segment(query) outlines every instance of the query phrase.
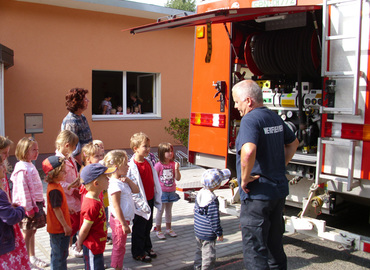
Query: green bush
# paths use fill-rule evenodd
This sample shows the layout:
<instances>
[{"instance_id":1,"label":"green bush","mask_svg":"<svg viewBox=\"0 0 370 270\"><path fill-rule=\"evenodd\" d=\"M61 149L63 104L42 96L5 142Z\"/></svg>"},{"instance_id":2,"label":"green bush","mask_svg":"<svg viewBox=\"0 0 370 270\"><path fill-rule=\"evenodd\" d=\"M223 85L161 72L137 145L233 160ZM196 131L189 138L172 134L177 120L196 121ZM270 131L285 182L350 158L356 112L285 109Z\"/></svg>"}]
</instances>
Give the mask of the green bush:
<instances>
[{"instance_id":1,"label":"green bush","mask_svg":"<svg viewBox=\"0 0 370 270\"><path fill-rule=\"evenodd\" d=\"M187 147L188 145L189 122L189 118L184 118L180 119L176 117L175 119L171 119L169 122L169 127L165 127L165 131L175 138L174 139L180 142L183 146Z\"/></svg>"},{"instance_id":2,"label":"green bush","mask_svg":"<svg viewBox=\"0 0 370 270\"><path fill-rule=\"evenodd\" d=\"M180 10L196 12L196 5L195 0L168 0L164 7L167 7L172 8Z\"/></svg>"}]
</instances>

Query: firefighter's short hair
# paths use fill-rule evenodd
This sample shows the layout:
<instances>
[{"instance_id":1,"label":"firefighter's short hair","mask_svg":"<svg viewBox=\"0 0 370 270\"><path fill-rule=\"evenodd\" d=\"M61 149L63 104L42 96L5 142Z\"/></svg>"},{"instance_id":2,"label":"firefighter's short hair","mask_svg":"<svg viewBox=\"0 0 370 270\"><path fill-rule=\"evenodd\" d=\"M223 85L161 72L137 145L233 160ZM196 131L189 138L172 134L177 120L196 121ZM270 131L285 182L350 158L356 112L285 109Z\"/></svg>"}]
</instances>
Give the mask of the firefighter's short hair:
<instances>
[{"instance_id":1,"label":"firefighter's short hair","mask_svg":"<svg viewBox=\"0 0 370 270\"><path fill-rule=\"evenodd\" d=\"M244 101L249 97L256 102L260 104L264 103L263 102L262 90L256 82L252 80L245 80L238 83L233 87L232 91L237 93L238 97L242 100Z\"/></svg>"}]
</instances>

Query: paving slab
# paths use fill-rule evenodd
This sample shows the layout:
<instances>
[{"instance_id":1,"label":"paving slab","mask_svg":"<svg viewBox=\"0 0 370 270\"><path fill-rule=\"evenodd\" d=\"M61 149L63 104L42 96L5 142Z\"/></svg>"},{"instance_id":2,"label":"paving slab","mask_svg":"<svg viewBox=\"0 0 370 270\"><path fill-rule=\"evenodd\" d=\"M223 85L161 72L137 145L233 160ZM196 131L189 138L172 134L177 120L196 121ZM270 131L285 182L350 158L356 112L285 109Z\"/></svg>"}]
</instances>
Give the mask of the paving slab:
<instances>
[{"instance_id":1,"label":"paving slab","mask_svg":"<svg viewBox=\"0 0 370 270\"><path fill-rule=\"evenodd\" d=\"M170 270L184 269L192 266L196 244L194 233L194 218L193 213L194 203L184 200L184 192L177 191L181 199L173 205L172 214L172 227L178 236L173 238L167 235L166 240L161 240L157 238L154 232L151 233L151 237L154 251L158 254L157 258L153 259L151 263L144 263L136 261L132 258L131 251L131 234L127 239L126 252L124 260L124 266L134 269L146 269L161 270L165 269ZM241 251L242 246L239 225L239 218L230 215L221 214L221 222L224 232L224 242L217 242L217 256L222 257L232 255ZM46 231L46 227L37 231L36 236L36 256L50 263L50 250L49 235ZM199 183L201 176L205 169L202 168L193 166L189 168L181 168L182 179L178 182L178 185L190 186L193 183ZM75 258L70 256L67 261L68 265L68 269L84 269L84 263L82 258ZM104 254L105 262L109 270L110 264L110 258L112 250L112 245L107 245ZM223 197L228 191L231 195L231 190L217 190L216 194ZM46 185L44 182L44 196L46 191ZM166 226L163 222L161 226ZM155 209L154 216L157 214ZM49 267L44 269L50 269Z\"/></svg>"}]
</instances>

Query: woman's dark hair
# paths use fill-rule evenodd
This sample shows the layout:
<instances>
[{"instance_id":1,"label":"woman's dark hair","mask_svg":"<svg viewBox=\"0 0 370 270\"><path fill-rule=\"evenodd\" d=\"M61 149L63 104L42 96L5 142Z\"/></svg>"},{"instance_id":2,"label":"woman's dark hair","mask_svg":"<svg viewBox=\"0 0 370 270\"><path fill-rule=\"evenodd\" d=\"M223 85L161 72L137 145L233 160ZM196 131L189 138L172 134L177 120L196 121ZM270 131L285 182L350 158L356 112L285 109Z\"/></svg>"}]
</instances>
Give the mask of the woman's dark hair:
<instances>
[{"instance_id":1,"label":"woman's dark hair","mask_svg":"<svg viewBox=\"0 0 370 270\"><path fill-rule=\"evenodd\" d=\"M84 107L84 99L86 95L88 92L88 90L81 88L74 88L70 90L69 91L65 98L66 98L66 104L67 110L73 113L74 113L79 109L85 108Z\"/></svg>"}]
</instances>

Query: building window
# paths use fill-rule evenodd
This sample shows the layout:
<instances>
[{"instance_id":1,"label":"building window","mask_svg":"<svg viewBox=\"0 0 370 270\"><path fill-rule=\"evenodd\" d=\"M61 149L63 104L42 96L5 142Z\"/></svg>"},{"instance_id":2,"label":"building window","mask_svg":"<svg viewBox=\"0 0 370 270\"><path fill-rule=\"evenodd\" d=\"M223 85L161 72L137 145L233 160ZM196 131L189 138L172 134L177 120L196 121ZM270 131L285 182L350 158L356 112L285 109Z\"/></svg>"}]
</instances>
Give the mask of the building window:
<instances>
[{"instance_id":1,"label":"building window","mask_svg":"<svg viewBox=\"0 0 370 270\"><path fill-rule=\"evenodd\" d=\"M116 71L108 71L92 70L92 108L93 120L111 120L134 119L153 119L160 118L160 74L156 73L142 72ZM107 108L110 110L108 114L103 114Z\"/></svg>"}]
</instances>

